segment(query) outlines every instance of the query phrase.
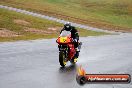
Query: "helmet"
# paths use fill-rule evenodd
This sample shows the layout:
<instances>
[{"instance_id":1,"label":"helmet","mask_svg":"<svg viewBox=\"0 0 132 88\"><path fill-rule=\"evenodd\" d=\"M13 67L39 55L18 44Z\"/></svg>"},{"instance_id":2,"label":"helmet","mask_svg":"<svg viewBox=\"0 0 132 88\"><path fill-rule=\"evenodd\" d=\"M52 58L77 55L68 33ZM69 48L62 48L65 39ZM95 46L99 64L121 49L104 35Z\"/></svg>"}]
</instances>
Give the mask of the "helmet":
<instances>
[{"instance_id":1,"label":"helmet","mask_svg":"<svg viewBox=\"0 0 132 88\"><path fill-rule=\"evenodd\" d=\"M68 31L72 30L71 29L71 24L72 23L68 22L64 25L64 28Z\"/></svg>"}]
</instances>

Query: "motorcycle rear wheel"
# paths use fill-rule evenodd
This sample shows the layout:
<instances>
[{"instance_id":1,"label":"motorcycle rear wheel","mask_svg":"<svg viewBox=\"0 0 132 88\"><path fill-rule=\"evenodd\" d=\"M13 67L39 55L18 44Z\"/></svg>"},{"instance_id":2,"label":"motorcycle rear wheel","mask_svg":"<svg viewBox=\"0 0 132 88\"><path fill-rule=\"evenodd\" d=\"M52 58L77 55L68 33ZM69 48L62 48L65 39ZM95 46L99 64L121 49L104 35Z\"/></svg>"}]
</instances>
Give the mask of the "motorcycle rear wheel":
<instances>
[{"instance_id":1,"label":"motorcycle rear wheel","mask_svg":"<svg viewBox=\"0 0 132 88\"><path fill-rule=\"evenodd\" d=\"M78 58L76 57L74 57L69 61L73 64L75 64L76 63Z\"/></svg>"},{"instance_id":2,"label":"motorcycle rear wheel","mask_svg":"<svg viewBox=\"0 0 132 88\"><path fill-rule=\"evenodd\" d=\"M59 52L59 62L62 67L66 67L65 66L67 62L66 63L65 58L66 58L64 52L60 51L62 52Z\"/></svg>"}]
</instances>

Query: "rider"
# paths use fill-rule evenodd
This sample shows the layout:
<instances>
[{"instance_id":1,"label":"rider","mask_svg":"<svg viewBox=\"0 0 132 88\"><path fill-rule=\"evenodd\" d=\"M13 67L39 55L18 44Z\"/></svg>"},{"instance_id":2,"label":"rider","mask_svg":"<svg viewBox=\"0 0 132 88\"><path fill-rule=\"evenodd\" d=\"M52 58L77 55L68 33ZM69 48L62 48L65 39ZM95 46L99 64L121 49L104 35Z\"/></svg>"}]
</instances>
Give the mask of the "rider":
<instances>
[{"instance_id":1,"label":"rider","mask_svg":"<svg viewBox=\"0 0 132 88\"><path fill-rule=\"evenodd\" d=\"M78 59L79 52L80 52L78 48L79 44L78 42L79 40L79 35L77 29L73 26L72 26L70 22L66 22L68 23L64 24L64 26L60 33L60 35L63 30L70 31L71 32L71 36L73 39L74 44L77 51L77 55L78 53L77 57Z\"/></svg>"}]
</instances>

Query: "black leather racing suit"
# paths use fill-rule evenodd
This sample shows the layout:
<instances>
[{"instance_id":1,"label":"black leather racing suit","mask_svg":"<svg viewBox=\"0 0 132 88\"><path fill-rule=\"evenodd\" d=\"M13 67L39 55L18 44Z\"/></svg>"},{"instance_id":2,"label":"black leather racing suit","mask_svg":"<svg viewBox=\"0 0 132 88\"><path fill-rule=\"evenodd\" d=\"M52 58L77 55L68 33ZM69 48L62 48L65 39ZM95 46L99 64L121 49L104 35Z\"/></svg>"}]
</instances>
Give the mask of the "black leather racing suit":
<instances>
[{"instance_id":1,"label":"black leather racing suit","mask_svg":"<svg viewBox=\"0 0 132 88\"><path fill-rule=\"evenodd\" d=\"M71 26L70 28L65 28L65 27L61 30L60 35L63 30L70 31L71 32L71 36L73 39L74 41L75 39L74 44L76 49L78 47L79 35L77 29L75 27Z\"/></svg>"}]
</instances>

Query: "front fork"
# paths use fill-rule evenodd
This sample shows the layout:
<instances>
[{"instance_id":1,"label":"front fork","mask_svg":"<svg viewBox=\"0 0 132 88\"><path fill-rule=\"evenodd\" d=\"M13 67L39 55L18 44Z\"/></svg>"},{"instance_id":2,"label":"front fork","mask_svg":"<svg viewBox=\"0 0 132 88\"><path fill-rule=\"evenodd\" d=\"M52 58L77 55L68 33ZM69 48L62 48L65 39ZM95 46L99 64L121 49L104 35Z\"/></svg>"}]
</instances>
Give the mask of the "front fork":
<instances>
[{"instance_id":1,"label":"front fork","mask_svg":"<svg viewBox=\"0 0 132 88\"><path fill-rule=\"evenodd\" d=\"M65 61L67 62L69 60L68 57L68 49L69 51L68 47L64 48L63 47L58 45L59 51L59 52L63 52L65 56Z\"/></svg>"}]
</instances>

